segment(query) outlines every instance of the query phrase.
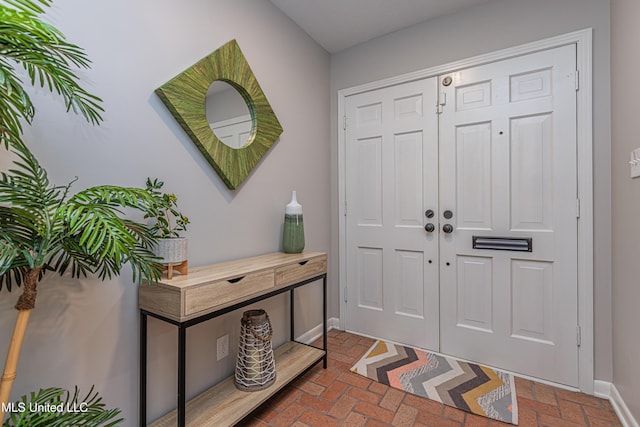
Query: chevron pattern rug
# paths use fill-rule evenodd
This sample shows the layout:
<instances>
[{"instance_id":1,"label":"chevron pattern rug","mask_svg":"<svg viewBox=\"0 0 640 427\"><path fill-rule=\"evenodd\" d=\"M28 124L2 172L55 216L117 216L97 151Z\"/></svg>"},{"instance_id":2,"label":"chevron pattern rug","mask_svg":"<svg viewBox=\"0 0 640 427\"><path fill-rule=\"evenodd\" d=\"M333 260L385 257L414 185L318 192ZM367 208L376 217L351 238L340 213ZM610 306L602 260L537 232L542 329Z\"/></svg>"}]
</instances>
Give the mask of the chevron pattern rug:
<instances>
[{"instance_id":1,"label":"chevron pattern rug","mask_svg":"<svg viewBox=\"0 0 640 427\"><path fill-rule=\"evenodd\" d=\"M425 397L462 410L511 424L518 424L517 402L513 375L479 365L460 361L420 350L383 341L377 341L359 361L352 367L351 371L395 388L420 396Z\"/></svg>"}]
</instances>

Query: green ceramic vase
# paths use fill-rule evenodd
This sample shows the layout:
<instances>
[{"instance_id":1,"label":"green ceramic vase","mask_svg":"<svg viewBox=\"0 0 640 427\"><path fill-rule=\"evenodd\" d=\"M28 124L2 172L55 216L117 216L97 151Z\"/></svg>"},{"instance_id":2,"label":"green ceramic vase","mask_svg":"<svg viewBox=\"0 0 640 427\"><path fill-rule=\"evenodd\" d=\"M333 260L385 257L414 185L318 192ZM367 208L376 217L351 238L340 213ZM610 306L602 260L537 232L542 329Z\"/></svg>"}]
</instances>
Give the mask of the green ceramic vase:
<instances>
[{"instance_id":1,"label":"green ceramic vase","mask_svg":"<svg viewBox=\"0 0 640 427\"><path fill-rule=\"evenodd\" d=\"M296 191L293 191L291 202L286 206L283 233L283 249L285 253L301 253L303 250L305 245L302 206L297 202L296 195Z\"/></svg>"}]
</instances>

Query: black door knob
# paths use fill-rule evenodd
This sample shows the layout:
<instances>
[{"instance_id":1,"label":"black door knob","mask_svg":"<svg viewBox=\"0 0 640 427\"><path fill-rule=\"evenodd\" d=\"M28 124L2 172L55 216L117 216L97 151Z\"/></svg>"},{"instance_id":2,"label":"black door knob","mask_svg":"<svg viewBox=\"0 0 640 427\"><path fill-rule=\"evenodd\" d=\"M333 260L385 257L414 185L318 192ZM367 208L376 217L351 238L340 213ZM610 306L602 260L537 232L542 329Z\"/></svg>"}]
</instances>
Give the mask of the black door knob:
<instances>
[{"instance_id":1,"label":"black door knob","mask_svg":"<svg viewBox=\"0 0 640 427\"><path fill-rule=\"evenodd\" d=\"M444 232L448 234L453 232L453 226L450 224L445 224L442 229L443 231Z\"/></svg>"},{"instance_id":2,"label":"black door knob","mask_svg":"<svg viewBox=\"0 0 640 427\"><path fill-rule=\"evenodd\" d=\"M427 223L425 226L425 230L428 232L432 232L436 229L435 228L434 224L430 223Z\"/></svg>"},{"instance_id":3,"label":"black door knob","mask_svg":"<svg viewBox=\"0 0 640 427\"><path fill-rule=\"evenodd\" d=\"M433 210L429 209L425 212L426 217L429 218L433 218L435 213L434 212Z\"/></svg>"},{"instance_id":4,"label":"black door knob","mask_svg":"<svg viewBox=\"0 0 640 427\"><path fill-rule=\"evenodd\" d=\"M445 210L443 214L444 218L447 219L451 219L453 216L453 212L450 210Z\"/></svg>"}]
</instances>

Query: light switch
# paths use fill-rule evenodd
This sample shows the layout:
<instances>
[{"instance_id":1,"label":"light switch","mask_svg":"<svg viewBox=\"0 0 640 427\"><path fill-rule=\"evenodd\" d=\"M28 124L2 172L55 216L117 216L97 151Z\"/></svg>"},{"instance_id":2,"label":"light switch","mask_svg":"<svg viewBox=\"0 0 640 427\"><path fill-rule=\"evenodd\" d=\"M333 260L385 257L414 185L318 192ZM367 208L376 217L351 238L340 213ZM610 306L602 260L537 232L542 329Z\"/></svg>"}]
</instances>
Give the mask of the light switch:
<instances>
[{"instance_id":1,"label":"light switch","mask_svg":"<svg viewBox=\"0 0 640 427\"><path fill-rule=\"evenodd\" d=\"M629 160L630 168L630 176L631 178L635 178L640 177L640 148L638 148L630 152L630 162Z\"/></svg>"}]
</instances>

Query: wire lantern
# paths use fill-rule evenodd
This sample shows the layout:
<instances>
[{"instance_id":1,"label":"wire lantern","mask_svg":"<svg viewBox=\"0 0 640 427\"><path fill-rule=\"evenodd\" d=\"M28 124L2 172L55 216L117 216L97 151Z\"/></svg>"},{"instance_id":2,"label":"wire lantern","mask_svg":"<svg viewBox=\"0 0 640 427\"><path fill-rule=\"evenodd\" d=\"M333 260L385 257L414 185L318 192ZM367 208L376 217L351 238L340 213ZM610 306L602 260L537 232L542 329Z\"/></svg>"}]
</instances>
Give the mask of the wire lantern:
<instances>
[{"instance_id":1,"label":"wire lantern","mask_svg":"<svg viewBox=\"0 0 640 427\"><path fill-rule=\"evenodd\" d=\"M238 389L245 391L256 391L264 389L270 386L275 382L276 376L275 363L272 346L273 329L267 313L261 309L244 311L241 321L241 328L238 353L235 372L235 384Z\"/></svg>"}]
</instances>

